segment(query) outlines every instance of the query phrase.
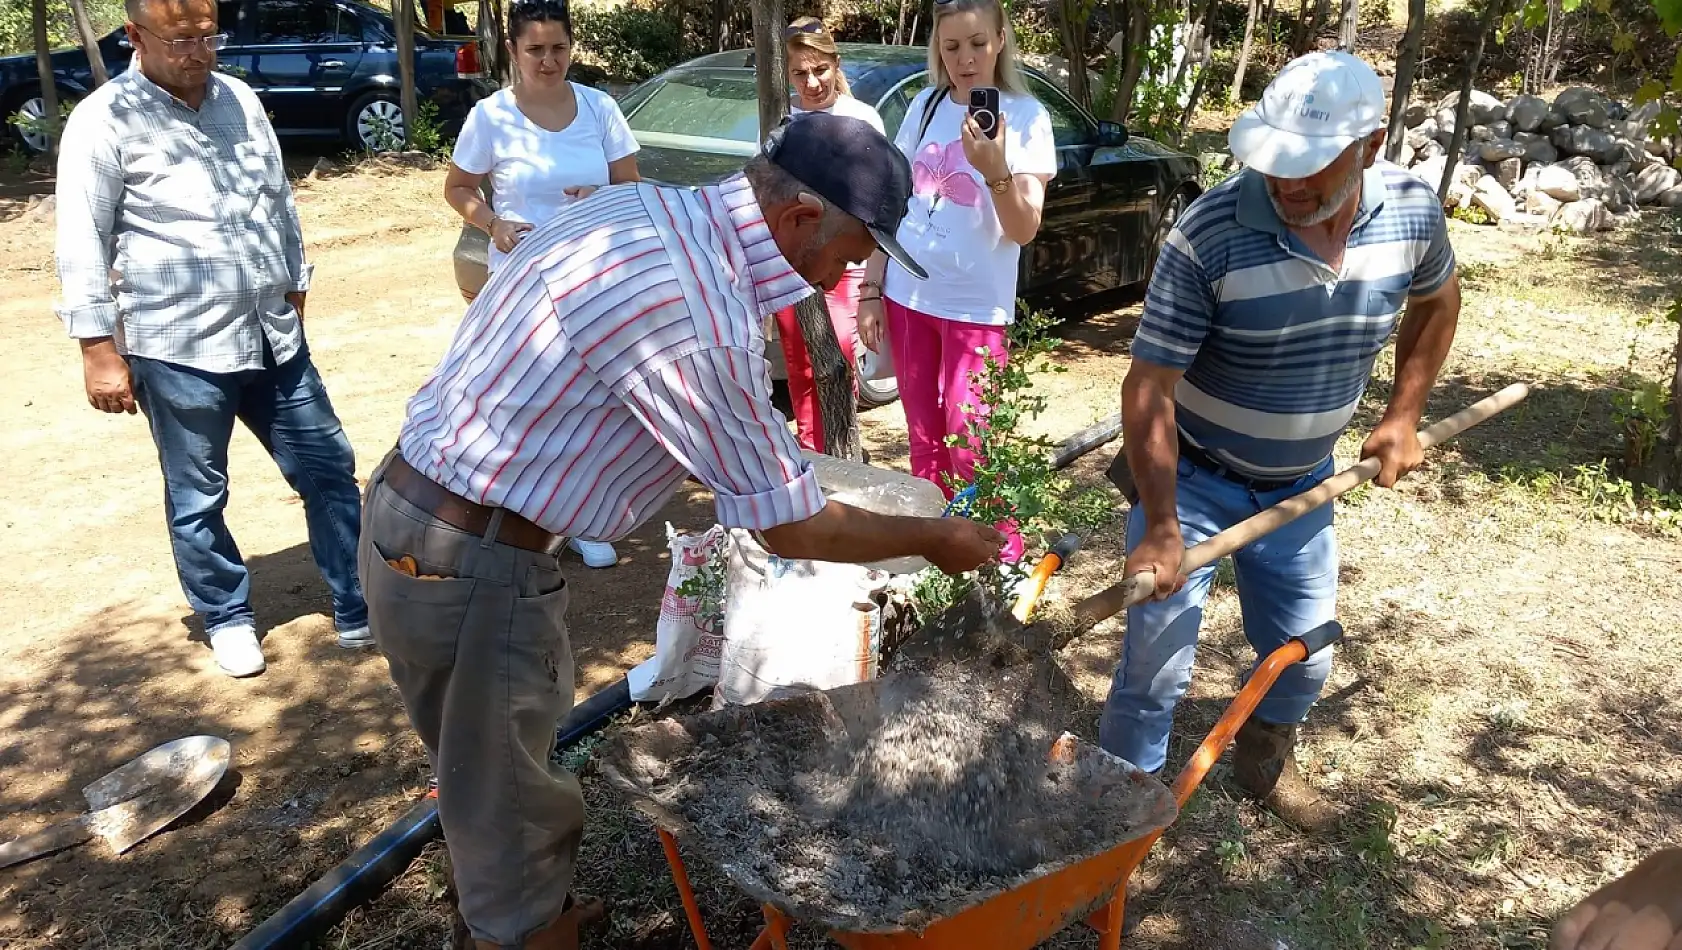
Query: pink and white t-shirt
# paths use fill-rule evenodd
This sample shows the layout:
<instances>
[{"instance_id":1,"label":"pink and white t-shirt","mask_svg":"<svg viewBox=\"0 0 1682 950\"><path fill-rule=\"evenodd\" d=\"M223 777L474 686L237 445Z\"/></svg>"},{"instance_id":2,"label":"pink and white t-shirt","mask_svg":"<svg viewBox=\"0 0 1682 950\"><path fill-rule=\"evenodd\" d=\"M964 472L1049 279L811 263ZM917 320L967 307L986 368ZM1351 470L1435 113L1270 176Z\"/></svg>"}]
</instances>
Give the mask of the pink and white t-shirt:
<instances>
[{"instance_id":1,"label":"pink and white t-shirt","mask_svg":"<svg viewBox=\"0 0 1682 950\"><path fill-rule=\"evenodd\" d=\"M981 174L969 164L962 145L961 127L968 108L943 95L921 139L917 138L932 90L926 88L908 107L895 143L913 164L914 189L909 211L896 233L900 244L929 272L928 280L918 280L890 260L886 274L885 295L907 308L941 318L968 323L999 326L1013 323L1021 246L1005 238L992 199ZM1058 165L1050 115L1032 96L1001 92L1000 110L1004 117L1007 165L1013 175L1054 176Z\"/></svg>"}]
</instances>

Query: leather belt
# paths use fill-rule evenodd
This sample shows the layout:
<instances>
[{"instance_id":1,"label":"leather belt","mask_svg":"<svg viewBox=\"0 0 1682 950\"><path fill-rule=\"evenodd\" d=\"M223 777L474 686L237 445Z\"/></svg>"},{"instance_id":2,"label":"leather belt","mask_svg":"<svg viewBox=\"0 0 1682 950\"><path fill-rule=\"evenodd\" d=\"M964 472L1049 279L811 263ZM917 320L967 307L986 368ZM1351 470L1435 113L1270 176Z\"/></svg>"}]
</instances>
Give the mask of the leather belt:
<instances>
[{"instance_id":1,"label":"leather belt","mask_svg":"<svg viewBox=\"0 0 1682 950\"><path fill-rule=\"evenodd\" d=\"M1199 447L1192 444L1182 435L1179 439L1179 452L1181 456L1199 467L1229 481L1255 491L1274 491L1296 484L1303 476L1296 476L1286 479L1264 479L1251 477L1235 471L1225 464L1215 459Z\"/></svg>"},{"instance_id":2,"label":"leather belt","mask_svg":"<svg viewBox=\"0 0 1682 950\"><path fill-rule=\"evenodd\" d=\"M484 536L497 509L472 502L450 491L414 469L399 453L394 453L383 472L384 481L401 497L445 524L471 534ZM562 538L510 510L502 509L502 517L495 541L535 553L552 554L559 550Z\"/></svg>"}]
</instances>

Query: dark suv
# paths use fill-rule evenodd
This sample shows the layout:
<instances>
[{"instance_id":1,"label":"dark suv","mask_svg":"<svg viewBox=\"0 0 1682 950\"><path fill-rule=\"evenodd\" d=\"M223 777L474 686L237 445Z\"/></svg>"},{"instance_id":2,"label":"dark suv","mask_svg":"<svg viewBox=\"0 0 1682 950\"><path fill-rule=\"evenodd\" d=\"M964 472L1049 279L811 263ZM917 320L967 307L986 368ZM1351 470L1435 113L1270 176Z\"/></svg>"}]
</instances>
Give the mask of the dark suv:
<instances>
[{"instance_id":1,"label":"dark suv","mask_svg":"<svg viewBox=\"0 0 1682 950\"><path fill-rule=\"evenodd\" d=\"M342 141L360 149L381 150L403 141L395 35L390 13L357 0L223 0L218 5L221 30L229 35L229 45L219 53L219 70L248 82L265 104L279 136ZM454 134L475 102L495 91L497 85L481 70L478 40L452 10L444 22L457 24L460 35L434 33L416 26L416 80L419 99L436 105L436 120L446 134ZM0 117L40 118L44 109L34 55L0 57ZM81 48L53 53L53 71L60 101L73 103L92 91L91 70ZM120 28L98 41L108 72L113 76L128 68L133 49ZM33 153L46 149L45 137L8 122L14 140Z\"/></svg>"}]
</instances>

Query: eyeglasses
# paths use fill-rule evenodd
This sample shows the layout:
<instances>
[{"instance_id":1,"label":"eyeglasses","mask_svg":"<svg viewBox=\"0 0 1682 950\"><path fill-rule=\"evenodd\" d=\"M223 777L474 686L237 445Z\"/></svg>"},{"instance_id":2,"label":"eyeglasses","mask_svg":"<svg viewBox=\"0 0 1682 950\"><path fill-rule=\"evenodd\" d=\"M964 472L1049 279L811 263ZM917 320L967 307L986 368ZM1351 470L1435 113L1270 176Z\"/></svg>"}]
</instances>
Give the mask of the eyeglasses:
<instances>
[{"instance_id":1,"label":"eyeglasses","mask_svg":"<svg viewBox=\"0 0 1682 950\"><path fill-rule=\"evenodd\" d=\"M783 32L783 38L787 40L801 34L821 34L825 32L825 28L821 22L808 22L787 26ZM950 0L937 0L937 2L950 2Z\"/></svg>"},{"instance_id":2,"label":"eyeglasses","mask_svg":"<svg viewBox=\"0 0 1682 950\"><path fill-rule=\"evenodd\" d=\"M207 36L178 39L167 39L141 24L135 23L136 27L157 39L171 56L185 56L200 50L211 51L219 51L227 46L229 35L225 33L219 33Z\"/></svg>"}]
</instances>

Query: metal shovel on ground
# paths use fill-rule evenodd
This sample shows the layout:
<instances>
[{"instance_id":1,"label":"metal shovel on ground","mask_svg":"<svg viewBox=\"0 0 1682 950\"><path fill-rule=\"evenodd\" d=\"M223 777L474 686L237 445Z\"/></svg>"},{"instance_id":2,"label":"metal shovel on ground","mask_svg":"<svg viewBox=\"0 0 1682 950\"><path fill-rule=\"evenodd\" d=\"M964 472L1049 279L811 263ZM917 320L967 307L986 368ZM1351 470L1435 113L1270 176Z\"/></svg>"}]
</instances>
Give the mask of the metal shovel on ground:
<instances>
[{"instance_id":1,"label":"metal shovel on ground","mask_svg":"<svg viewBox=\"0 0 1682 950\"><path fill-rule=\"evenodd\" d=\"M926 624L897 651L896 661L972 661L985 656L1000 664L1013 664L1056 650L1114 615L1151 598L1157 584L1154 574L1142 571L1076 603L1072 609L1047 611L1031 624L1027 622L1032 603L1019 603L1014 612L977 584L964 599ZM1368 458L1332 476L1314 488L1271 507L1185 550L1180 572L1187 575L1237 551L1273 531L1376 477L1382 468L1379 459ZM1529 393L1529 386L1517 382L1420 431L1420 445L1427 450L1521 402Z\"/></svg>"},{"instance_id":2,"label":"metal shovel on ground","mask_svg":"<svg viewBox=\"0 0 1682 950\"><path fill-rule=\"evenodd\" d=\"M0 868L9 867L99 837L104 839L115 854L121 854L148 837L160 831L204 800L218 786L230 762L230 744L224 739L203 735L183 738L157 746L83 788L89 811L75 818L0 845Z\"/></svg>"}]
</instances>

